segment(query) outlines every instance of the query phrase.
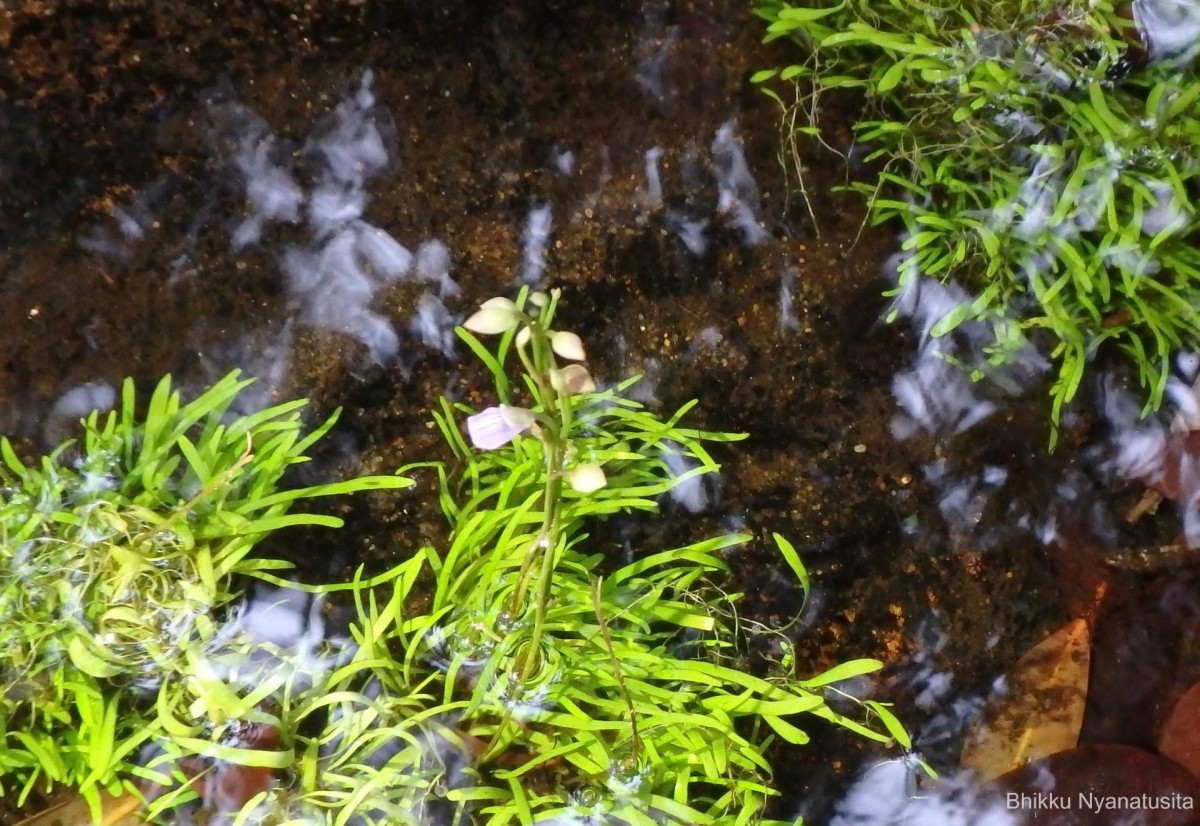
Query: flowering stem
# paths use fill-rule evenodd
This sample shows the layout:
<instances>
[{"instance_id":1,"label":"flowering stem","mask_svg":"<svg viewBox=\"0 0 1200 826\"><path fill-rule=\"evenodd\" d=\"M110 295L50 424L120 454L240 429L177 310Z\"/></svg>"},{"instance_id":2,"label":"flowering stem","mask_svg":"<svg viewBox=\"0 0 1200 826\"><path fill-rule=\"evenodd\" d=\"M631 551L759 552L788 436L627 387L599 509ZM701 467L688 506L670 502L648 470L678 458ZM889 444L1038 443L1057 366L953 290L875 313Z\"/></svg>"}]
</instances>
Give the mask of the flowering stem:
<instances>
[{"instance_id":1,"label":"flowering stem","mask_svg":"<svg viewBox=\"0 0 1200 826\"><path fill-rule=\"evenodd\" d=\"M546 489L543 493L543 522L530 550L525 556L510 606L510 615L517 617L523 604L528 586L530 573L539 550L552 558L557 539L558 521L558 512L557 501L561 492L561 478L555 470L560 461L557 444L548 438L545 442L545 470L547 481ZM539 624L535 619L535 625Z\"/></svg>"},{"instance_id":2,"label":"flowering stem","mask_svg":"<svg viewBox=\"0 0 1200 826\"><path fill-rule=\"evenodd\" d=\"M558 551L559 516L561 501L562 475L556 471L550 473L550 468L560 465L560 446L548 443L546 452L548 475L544 501L544 514L543 525L538 544L541 548L542 558L538 595L535 604L535 617L529 645L526 650L521 669L521 682L528 680L535 668L549 599L555 559Z\"/></svg>"},{"instance_id":3,"label":"flowering stem","mask_svg":"<svg viewBox=\"0 0 1200 826\"><path fill-rule=\"evenodd\" d=\"M472 331L489 334L516 329L515 348L526 374L533 385L534 400L533 411L538 427L534 431L542 441L544 454L544 489L542 495L542 524L522 563L509 605L511 617L523 616L534 568L540 556L540 568L533 623L528 646L520 656L519 671L522 683L532 676L537 666L560 541L562 499L564 479L563 466L568 461L569 437L573 416L569 386L555 359L556 353L570 359L583 360L583 350L576 335L551 329L558 293L553 290L550 295L534 294L529 301L539 309L526 312L524 300L518 303L502 298L490 299L464 325ZM507 438L512 430L491 433L492 421L476 421L479 439L472 435L477 445L484 439L487 444Z\"/></svg>"},{"instance_id":4,"label":"flowering stem","mask_svg":"<svg viewBox=\"0 0 1200 826\"><path fill-rule=\"evenodd\" d=\"M520 670L522 683L530 678L536 667L555 563L559 545L560 517L563 479L562 470L565 448L564 442L571 420L571 405L567 395L558 393L548 379L551 370L555 369L555 362L547 332L548 317L535 319L529 324L532 364L529 374L537 387L543 413L557 412L559 420L544 429L543 438L545 457L545 490L543 494L543 521L534 550L542 553L538 593L534 604L535 615L529 645L525 652ZM514 594L514 615L524 601L535 554L530 552L523 565L520 583Z\"/></svg>"}]
</instances>

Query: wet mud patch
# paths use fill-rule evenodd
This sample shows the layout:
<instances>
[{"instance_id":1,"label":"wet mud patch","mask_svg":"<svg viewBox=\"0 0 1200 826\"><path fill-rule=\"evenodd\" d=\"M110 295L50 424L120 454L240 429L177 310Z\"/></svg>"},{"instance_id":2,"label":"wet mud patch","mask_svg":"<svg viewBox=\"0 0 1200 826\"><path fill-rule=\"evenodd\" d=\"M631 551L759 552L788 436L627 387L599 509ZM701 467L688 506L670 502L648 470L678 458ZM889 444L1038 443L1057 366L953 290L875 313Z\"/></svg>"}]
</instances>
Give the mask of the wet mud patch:
<instances>
[{"instance_id":1,"label":"wet mud patch","mask_svg":"<svg viewBox=\"0 0 1200 826\"><path fill-rule=\"evenodd\" d=\"M738 527L760 540L731 558L730 589L746 592L748 619L783 626L800 607L800 594L768 539L777 530L797 545L815 585L797 642L797 668L809 674L853 657L877 657L890 664L883 680L860 688L893 701L926 757L939 766L955 766L964 722L994 681L1023 651L1087 603L1073 570L1036 540L1037 528L1055 515L1062 480L1078 476L1083 499L1106 495L1081 456L1098 432L1087 427L1047 458L1044 404L1038 394L1004 405L978 432L895 438L893 381L920 343L917 331L884 324L884 261L895 249L889 230L862 228L863 204L830 188L845 181L839 160L813 152L807 184L820 233L797 196L787 194L777 161L777 109L745 83L752 71L787 60L740 4L723 0L602 4L234 3L214 26L205 10L182 3L26 3L2 17L0 44L15 57L0 75L0 180L13 195L0 204L0 424L32 453L43 447L46 412L64 391L85 382L153 381L169 371L194 388L236 365L261 378L256 403L307 395L314 424L340 406L341 421L297 482L449 458L430 416L441 395L478 407L492 402L482 370L445 334L479 302L525 282L564 288L563 324L584 337L597 379L607 384L644 372L640 398L662 412L699 398L690 420L698 428L749 433L749 439L713 450L724 469L701 514L668 500L661 516L606 524L596 535L615 555L628 542L662 548ZM230 239L254 212L237 162L246 134L272 136L265 169L283 170L308 198L331 172L315 146L340 105L362 93L367 70L374 104L363 107L388 161L355 191L364 198L358 217L415 253L428 241L444 243L457 292L437 295L446 315L422 324L418 312L433 282L401 279L375 288L366 306L396 332L397 353L378 359L360 337L307 323L282 266L290 249L324 250L308 219L264 221L258 240L235 249ZM429 473L409 492L320 505L349 520L345 531L282 535L264 549L294 561L307 579L344 578L360 561L375 571L446 535ZM774 753L788 816L804 799L812 822L822 822L864 758L860 744L834 732L814 731L814 746ZM830 133L848 149L844 123Z\"/></svg>"}]
</instances>

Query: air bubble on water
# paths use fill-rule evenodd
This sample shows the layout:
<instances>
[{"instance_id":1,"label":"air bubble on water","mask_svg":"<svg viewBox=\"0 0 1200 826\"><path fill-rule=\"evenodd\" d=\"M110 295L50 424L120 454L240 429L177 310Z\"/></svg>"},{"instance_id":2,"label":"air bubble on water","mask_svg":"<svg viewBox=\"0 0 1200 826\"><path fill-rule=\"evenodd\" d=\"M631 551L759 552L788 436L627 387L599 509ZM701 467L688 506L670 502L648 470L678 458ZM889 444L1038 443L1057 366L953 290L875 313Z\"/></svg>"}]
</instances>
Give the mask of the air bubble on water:
<instances>
[{"instance_id":1,"label":"air bubble on water","mask_svg":"<svg viewBox=\"0 0 1200 826\"><path fill-rule=\"evenodd\" d=\"M650 774L649 768L632 755L625 758L614 760L609 769L606 779L606 787L614 795L618 802L623 802L642 793Z\"/></svg>"}]
</instances>

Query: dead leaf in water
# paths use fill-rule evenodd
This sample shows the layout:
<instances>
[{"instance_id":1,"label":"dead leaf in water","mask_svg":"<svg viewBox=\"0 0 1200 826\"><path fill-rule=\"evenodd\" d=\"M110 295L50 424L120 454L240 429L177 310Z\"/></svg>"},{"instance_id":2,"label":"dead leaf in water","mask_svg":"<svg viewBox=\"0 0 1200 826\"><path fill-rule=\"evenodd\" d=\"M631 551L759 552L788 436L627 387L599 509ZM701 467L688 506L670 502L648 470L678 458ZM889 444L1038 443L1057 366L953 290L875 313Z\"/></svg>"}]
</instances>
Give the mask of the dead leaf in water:
<instances>
[{"instance_id":1,"label":"dead leaf in water","mask_svg":"<svg viewBox=\"0 0 1200 826\"><path fill-rule=\"evenodd\" d=\"M93 822L87 802L80 794L72 791L60 802L41 812L19 822L14 826L93 826ZM143 822L133 814L141 804L141 799L128 791L116 797L101 790L100 795L102 814L100 826L142 826Z\"/></svg>"},{"instance_id":2,"label":"dead leaf in water","mask_svg":"<svg viewBox=\"0 0 1200 826\"><path fill-rule=\"evenodd\" d=\"M1200 682L1192 686L1176 703L1169 718L1163 728L1159 743L1159 751L1189 770L1195 777L1200 778Z\"/></svg>"},{"instance_id":3,"label":"dead leaf in water","mask_svg":"<svg viewBox=\"0 0 1200 826\"><path fill-rule=\"evenodd\" d=\"M1019 823L1043 826L1113 826L1117 824L1137 824L1141 826L1197 826L1196 806L1200 799L1200 784L1183 768L1168 758L1129 746L1104 744L1083 746L1039 760L999 778L994 785L1006 801L1006 808L1019 817Z\"/></svg>"},{"instance_id":4,"label":"dead leaf in water","mask_svg":"<svg viewBox=\"0 0 1200 826\"><path fill-rule=\"evenodd\" d=\"M1007 691L1003 696L992 699L968 732L960 762L962 767L973 769L984 779L993 779L1027 763L1077 746L1086 703L1090 656L1090 638L1086 620L1075 619L1027 652L1009 672L1006 679Z\"/></svg>"}]
</instances>

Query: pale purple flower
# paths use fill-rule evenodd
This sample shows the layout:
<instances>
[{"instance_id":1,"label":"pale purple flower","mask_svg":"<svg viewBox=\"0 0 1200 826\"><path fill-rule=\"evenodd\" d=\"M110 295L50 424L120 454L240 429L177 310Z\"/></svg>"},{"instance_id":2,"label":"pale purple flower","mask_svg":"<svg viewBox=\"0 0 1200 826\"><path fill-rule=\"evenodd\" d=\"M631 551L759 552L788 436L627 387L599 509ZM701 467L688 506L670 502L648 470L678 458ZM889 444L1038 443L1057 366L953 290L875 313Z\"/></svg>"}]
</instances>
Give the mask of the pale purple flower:
<instances>
[{"instance_id":1,"label":"pale purple flower","mask_svg":"<svg viewBox=\"0 0 1200 826\"><path fill-rule=\"evenodd\" d=\"M534 425L535 417L531 410L505 405L500 405L486 409L467 418L467 428L472 444L479 449L492 450L503 446Z\"/></svg>"}]
</instances>

